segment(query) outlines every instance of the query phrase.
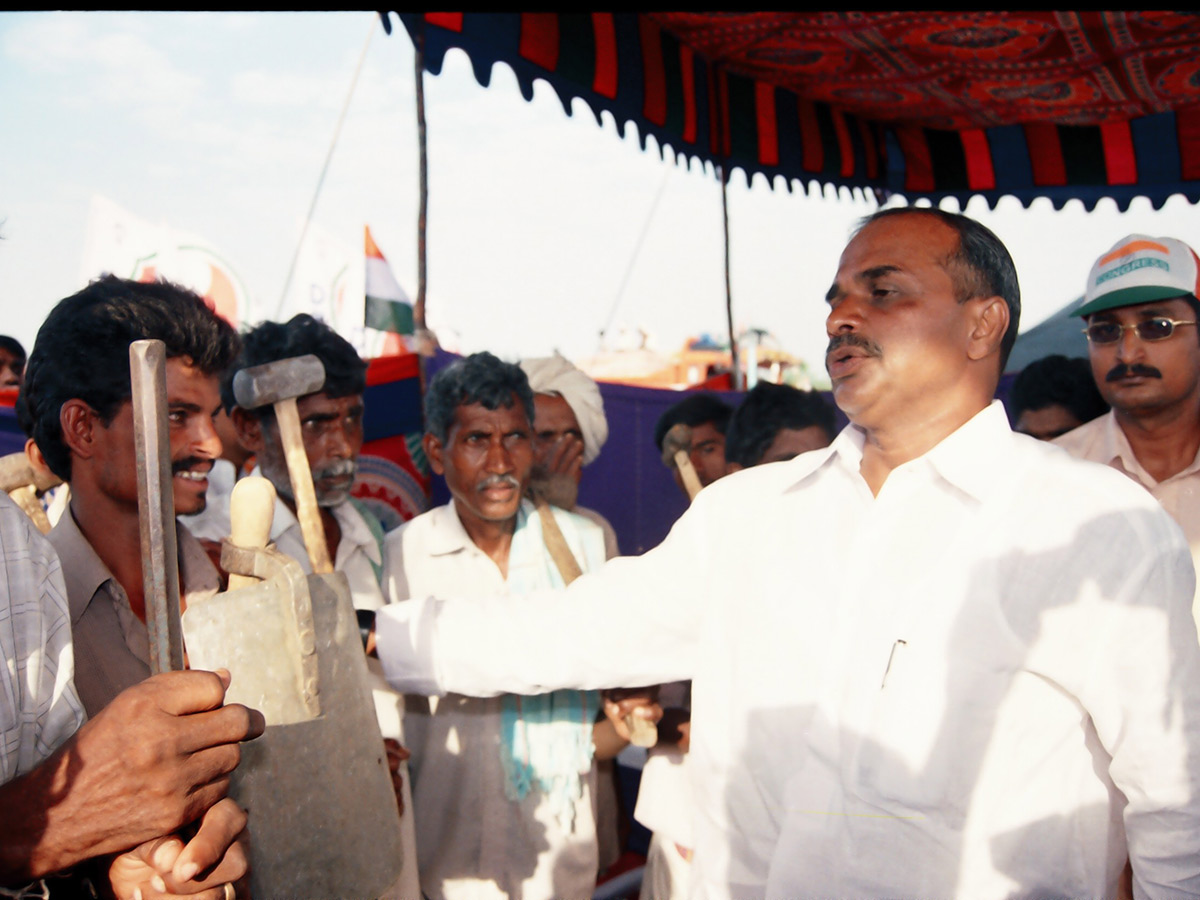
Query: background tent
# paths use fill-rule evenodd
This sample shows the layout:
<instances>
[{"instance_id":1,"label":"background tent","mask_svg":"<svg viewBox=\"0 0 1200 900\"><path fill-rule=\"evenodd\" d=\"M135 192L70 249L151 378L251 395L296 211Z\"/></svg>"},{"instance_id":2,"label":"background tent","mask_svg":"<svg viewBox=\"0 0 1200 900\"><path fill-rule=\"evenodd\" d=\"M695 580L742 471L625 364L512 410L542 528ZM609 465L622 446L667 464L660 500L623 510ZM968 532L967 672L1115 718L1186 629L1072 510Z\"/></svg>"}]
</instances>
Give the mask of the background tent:
<instances>
[{"instance_id":1,"label":"background tent","mask_svg":"<svg viewBox=\"0 0 1200 900\"><path fill-rule=\"evenodd\" d=\"M930 199L1015 196L1025 203L1046 195L1058 206L1075 197L1090 208L1102 197L1112 197L1123 209L1134 196L1146 196L1158 207L1174 192L1200 199L1200 16L1191 12L1136 11L980 12L885 11L794 13L399 13L409 33L423 42L426 69L436 74L449 47L466 50L478 81L485 86L496 61L511 66L528 100L534 78L552 85L569 115L574 97L613 115L623 133L627 121L686 159L697 159L773 178L829 184Z\"/></svg>"}]
</instances>

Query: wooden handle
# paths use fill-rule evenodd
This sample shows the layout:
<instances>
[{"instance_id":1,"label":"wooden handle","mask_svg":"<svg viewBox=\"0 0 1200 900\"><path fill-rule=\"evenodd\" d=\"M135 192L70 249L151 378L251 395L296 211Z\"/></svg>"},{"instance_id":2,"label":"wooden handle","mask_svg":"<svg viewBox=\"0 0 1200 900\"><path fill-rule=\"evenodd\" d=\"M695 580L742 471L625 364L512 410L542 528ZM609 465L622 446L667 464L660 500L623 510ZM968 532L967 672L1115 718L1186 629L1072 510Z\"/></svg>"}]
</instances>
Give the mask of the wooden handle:
<instances>
[{"instance_id":1,"label":"wooden handle","mask_svg":"<svg viewBox=\"0 0 1200 900\"><path fill-rule=\"evenodd\" d=\"M674 457L675 464L679 471L690 500L694 500L700 491L702 487L694 467L687 452L683 450L677 450Z\"/></svg>"},{"instance_id":2,"label":"wooden handle","mask_svg":"<svg viewBox=\"0 0 1200 900\"><path fill-rule=\"evenodd\" d=\"M631 714L624 716L624 722L631 735L630 743L637 747L649 748L655 746L657 742L657 728L655 724L647 719Z\"/></svg>"},{"instance_id":3,"label":"wooden handle","mask_svg":"<svg viewBox=\"0 0 1200 900\"><path fill-rule=\"evenodd\" d=\"M260 477L244 477L235 484L230 497L230 508L231 526L230 542L238 547L260 549L265 548L268 542L272 525L276 494L275 488L268 479ZM255 584L259 579L230 572L228 590L234 590Z\"/></svg>"},{"instance_id":4,"label":"wooden handle","mask_svg":"<svg viewBox=\"0 0 1200 900\"><path fill-rule=\"evenodd\" d=\"M295 397L276 402L274 407L289 474L297 516L313 573L326 574L334 572L329 555L309 464L302 437Z\"/></svg>"}]
</instances>

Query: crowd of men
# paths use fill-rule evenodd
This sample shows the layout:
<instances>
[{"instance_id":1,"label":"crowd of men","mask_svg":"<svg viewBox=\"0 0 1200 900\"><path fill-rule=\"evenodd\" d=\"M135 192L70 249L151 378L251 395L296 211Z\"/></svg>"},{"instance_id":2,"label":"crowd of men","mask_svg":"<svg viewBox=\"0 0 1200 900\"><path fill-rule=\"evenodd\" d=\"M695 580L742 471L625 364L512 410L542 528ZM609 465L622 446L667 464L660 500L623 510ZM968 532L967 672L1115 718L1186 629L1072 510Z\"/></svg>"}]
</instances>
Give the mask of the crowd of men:
<instances>
[{"instance_id":1,"label":"crowd of men","mask_svg":"<svg viewBox=\"0 0 1200 900\"><path fill-rule=\"evenodd\" d=\"M182 671L151 677L140 542L128 344L147 337L164 341L181 606L202 604L225 587L218 543L230 534L229 491L241 476L267 478L277 495L270 541L312 572L279 422L269 408L242 408L232 385L238 372L302 355L321 359L325 383L296 401L324 541L359 613L374 702L404 829L404 869L387 897L585 899L620 851L610 762L649 721L660 737L645 767L636 816L653 830L641 897L1200 897L1200 649L1195 568L1200 548L1200 263L1179 240L1131 234L1095 262L1078 315L1088 337L1089 361L1049 357L1020 374L1003 405L994 399L1021 317L1017 273L1002 242L969 217L908 207L871 215L849 240L827 294L827 368L846 429L820 394L760 383L734 408L713 394L691 394L661 415L652 436L692 503L663 543L639 557L621 556L616 532L602 514L578 505L579 487L609 436L597 384L561 356L508 363L481 352L450 363L425 386L423 452L451 499L389 532L351 493L362 445L367 363L332 329L306 315L237 333L188 290L103 277L54 307L29 354L0 340L0 369L21 387L17 407L31 462L62 478L70 497L47 541L17 507L0 497L0 653L0 896L40 889L126 898L248 896L254 825L228 793L241 748L268 725L256 711L224 701L228 672Z\"/></svg>"}]
</instances>

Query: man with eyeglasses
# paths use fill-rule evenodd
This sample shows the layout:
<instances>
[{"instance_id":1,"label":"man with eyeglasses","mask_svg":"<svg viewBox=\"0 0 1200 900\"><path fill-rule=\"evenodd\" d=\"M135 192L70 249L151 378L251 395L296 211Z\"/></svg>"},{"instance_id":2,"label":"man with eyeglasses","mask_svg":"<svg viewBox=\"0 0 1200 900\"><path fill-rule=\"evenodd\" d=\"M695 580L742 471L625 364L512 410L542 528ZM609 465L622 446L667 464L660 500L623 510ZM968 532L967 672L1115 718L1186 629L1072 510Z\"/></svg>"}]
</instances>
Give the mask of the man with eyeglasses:
<instances>
[{"instance_id":1,"label":"man with eyeglasses","mask_svg":"<svg viewBox=\"0 0 1200 900\"><path fill-rule=\"evenodd\" d=\"M1200 333L1197 323L1200 318L1200 269L1195 252L1180 240L1133 234L1122 239L1091 268L1084 303L1076 313L1085 319L1093 377L1111 412L1060 437L1056 442L1077 457L1110 465L1144 486L1185 531L1195 564L1200 568ZM1200 603L1193 603L1193 613L1200 624Z\"/></svg>"}]
</instances>

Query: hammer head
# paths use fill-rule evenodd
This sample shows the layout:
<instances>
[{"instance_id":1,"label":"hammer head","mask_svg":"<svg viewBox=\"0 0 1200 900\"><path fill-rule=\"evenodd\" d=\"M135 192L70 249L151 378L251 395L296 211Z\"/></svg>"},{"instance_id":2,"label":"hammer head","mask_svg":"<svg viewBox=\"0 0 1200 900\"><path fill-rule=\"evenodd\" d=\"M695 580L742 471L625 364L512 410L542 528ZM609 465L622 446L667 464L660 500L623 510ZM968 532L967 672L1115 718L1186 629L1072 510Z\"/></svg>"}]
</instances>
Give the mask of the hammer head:
<instances>
[{"instance_id":1,"label":"hammer head","mask_svg":"<svg viewBox=\"0 0 1200 900\"><path fill-rule=\"evenodd\" d=\"M232 384L235 400L244 409L253 409L273 404L285 399L301 397L321 390L325 381L325 371L321 360L315 355L310 354L302 356L280 360L240 370L235 374Z\"/></svg>"},{"instance_id":2,"label":"hammer head","mask_svg":"<svg viewBox=\"0 0 1200 900\"><path fill-rule=\"evenodd\" d=\"M675 454L679 451L689 452L692 440L691 428L687 425L682 423L677 423L668 430L664 436L662 444L662 457L664 464L671 468L675 468Z\"/></svg>"}]
</instances>

